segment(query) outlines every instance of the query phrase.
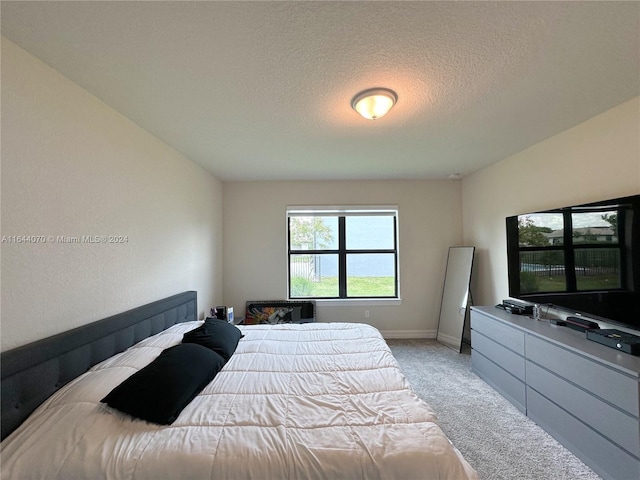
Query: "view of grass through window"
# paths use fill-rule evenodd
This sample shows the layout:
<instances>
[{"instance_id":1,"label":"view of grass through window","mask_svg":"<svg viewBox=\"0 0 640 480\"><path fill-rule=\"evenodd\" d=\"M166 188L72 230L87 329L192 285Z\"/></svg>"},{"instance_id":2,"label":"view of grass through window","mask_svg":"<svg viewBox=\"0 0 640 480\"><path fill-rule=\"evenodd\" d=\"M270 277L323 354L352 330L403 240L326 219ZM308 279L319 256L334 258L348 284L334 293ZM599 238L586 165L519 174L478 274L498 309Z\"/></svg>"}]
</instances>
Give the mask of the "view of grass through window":
<instances>
[{"instance_id":1,"label":"view of grass through window","mask_svg":"<svg viewBox=\"0 0 640 480\"><path fill-rule=\"evenodd\" d=\"M291 216L289 220L290 264L290 294L291 298L392 297L397 295L396 263L395 216L357 216L344 218L341 223L338 216L320 215L318 216ZM345 279L340 278L340 262L344 262ZM343 244L340 243L340 228L344 229L343 234ZM341 294L341 289L346 291L346 295Z\"/></svg>"},{"instance_id":2,"label":"view of grass through window","mask_svg":"<svg viewBox=\"0 0 640 480\"><path fill-rule=\"evenodd\" d=\"M394 295L394 277L349 277L349 292L351 296L362 297L385 297ZM315 282L302 277L292 277L292 282L291 289L293 297L337 297L338 293L338 279L335 275L334 277L324 277L320 280Z\"/></svg>"}]
</instances>

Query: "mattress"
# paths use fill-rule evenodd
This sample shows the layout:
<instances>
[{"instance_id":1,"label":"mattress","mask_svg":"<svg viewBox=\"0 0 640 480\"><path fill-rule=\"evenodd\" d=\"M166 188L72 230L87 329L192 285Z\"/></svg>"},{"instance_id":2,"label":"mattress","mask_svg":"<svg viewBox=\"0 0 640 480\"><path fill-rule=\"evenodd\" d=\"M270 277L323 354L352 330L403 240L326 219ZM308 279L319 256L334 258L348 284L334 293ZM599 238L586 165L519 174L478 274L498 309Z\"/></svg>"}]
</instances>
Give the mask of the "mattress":
<instances>
[{"instance_id":1,"label":"mattress","mask_svg":"<svg viewBox=\"0 0 640 480\"><path fill-rule=\"evenodd\" d=\"M136 419L100 403L101 399L120 383L155 359L163 350L181 342L183 334L203 322L187 322L176 325L93 367L52 396L1 444L1 478L6 479L240 479L477 479L476 473L442 432L430 407L415 395L377 329L364 324L324 323L240 326L243 336L236 351L217 376L190 403L171 426L161 426Z\"/></svg>"}]
</instances>

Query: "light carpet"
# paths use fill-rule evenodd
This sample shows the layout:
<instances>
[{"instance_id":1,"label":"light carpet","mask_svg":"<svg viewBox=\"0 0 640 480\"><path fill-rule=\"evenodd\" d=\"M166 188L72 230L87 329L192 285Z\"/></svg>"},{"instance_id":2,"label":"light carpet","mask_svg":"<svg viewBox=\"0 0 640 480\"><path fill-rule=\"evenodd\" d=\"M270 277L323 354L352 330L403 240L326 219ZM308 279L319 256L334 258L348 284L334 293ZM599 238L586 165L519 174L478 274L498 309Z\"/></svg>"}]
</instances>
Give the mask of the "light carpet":
<instances>
[{"instance_id":1,"label":"light carpet","mask_svg":"<svg viewBox=\"0 0 640 480\"><path fill-rule=\"evenodd\" d=\"M470 350L466 344L461 355L434 340L386 340L417 395L428 403L436 413L441 428L477 472L481 480L597 480L601 478L536 424L471 371Z\"/></svg>"}]
</instances>

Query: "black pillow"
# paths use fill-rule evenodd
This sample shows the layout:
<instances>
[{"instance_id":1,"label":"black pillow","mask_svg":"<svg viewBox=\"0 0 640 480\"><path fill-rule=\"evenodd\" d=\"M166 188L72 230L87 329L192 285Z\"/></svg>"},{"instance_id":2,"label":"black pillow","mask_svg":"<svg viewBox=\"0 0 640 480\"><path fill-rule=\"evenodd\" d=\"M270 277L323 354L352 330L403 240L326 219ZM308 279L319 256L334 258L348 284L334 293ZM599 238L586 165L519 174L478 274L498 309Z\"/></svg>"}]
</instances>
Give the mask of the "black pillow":
<instances>
[{"instance_id":1,"label":"black pillow","mask_svg":"<svg viewBox=\"0 0 640 480\"><path fill-rule=\"evenodd\" d=\"M182 343L195 343L211 349L228 361L235 351L239 341L243 336L240 330L234 325L223 320L212 318L207 318L202 326L184 334Z\"/></svg>"},{"instance_id":2,"label":"black pillow","mask_svg":"<svg viewBox=\"0 0 640 480\"><path fill-rule=\"evenodd\" d=\"M158 424L167 425L171 424L176 420L180 413L207 384L212 380L224 365L226 360L211 350L196 344L180 344L166 349L152 362L116 387L101 401L114 408L138 418Z\"/></svg>"}]
</instances>

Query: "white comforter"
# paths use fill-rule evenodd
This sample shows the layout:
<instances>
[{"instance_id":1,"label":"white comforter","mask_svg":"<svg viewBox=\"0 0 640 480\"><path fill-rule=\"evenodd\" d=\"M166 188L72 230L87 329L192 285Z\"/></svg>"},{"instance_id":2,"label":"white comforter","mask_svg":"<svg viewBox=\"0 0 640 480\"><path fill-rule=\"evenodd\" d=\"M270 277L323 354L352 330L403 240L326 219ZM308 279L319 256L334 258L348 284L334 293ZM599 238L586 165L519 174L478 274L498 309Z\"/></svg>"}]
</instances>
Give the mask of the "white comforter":
<instances>
[{"instance_id":1,"label":"white comforter","mask_svg":"<svg viewBox=\"0 0 640 480\"><path fill-rule=\"evenodd\" d=\"M244 334L234 355L214 380L188 405L172 426L159 426L127 416L100 403L100 399L136 371L148 364L164 349L180 342L183 333L198 326L201 322L179 324L98 365L50 398L17 430L2 443L1 479L14 479L210 479L477 479L477 475L443 434L430 407L414 394L377 329L363 324L326 323L249 326L241 327Z\"/></svg>"}]
</instances>

